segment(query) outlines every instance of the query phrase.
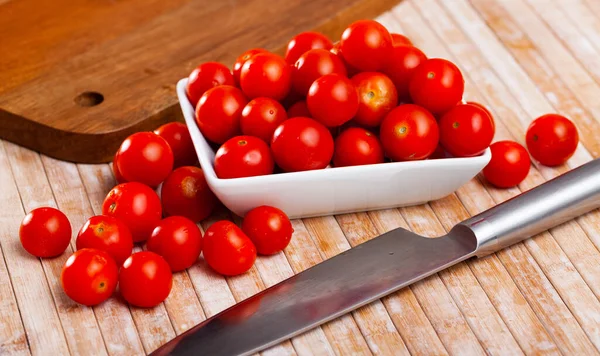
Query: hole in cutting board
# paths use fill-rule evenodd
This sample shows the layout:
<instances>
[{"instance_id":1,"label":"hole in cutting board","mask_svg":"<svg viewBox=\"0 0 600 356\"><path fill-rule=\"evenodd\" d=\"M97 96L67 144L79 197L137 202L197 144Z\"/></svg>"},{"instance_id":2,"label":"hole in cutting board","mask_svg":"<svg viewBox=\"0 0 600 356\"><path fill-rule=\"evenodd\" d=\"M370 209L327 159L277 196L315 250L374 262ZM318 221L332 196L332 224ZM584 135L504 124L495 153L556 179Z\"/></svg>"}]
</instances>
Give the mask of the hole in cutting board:
<instances>
[{"instance_id":1,"label":"hole in cutting board","mask_svg":"<svg viewBox=\"0 0 600 356\"><path fill-rule=\"evenodd\" d=\"M98 105L103 102L104 98L104 97L101 93L95 92L90 91L90 92L86 91L76 96L74 100L77 105L84 107L89 107Z\"/></svg>"}]
</instances>

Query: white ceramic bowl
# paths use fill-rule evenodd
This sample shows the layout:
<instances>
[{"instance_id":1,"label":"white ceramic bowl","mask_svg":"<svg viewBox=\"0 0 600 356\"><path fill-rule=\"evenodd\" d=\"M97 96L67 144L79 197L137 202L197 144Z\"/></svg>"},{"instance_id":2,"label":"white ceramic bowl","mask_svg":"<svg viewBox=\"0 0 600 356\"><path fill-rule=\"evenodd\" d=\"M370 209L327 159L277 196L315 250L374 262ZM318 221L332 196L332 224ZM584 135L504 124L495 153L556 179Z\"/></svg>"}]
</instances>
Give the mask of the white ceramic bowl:
<instances>
[{"instance_id":1,"label":"white ceramic bowl","mask_svg":"<svg viewBox=\"0 0 600 356\"><path fill-rule=\"evenodd\" d=\"M480 172L487 164L491 157L489 147L481 156L466 158L453 158L346 167L233 179L220 179L216 176L213 165L215 153L201 133L195 121L195 110L187 98L185 90L187 79L181 79L177 85L177 92L182 111L208 184L212 190L225 206L237 215L244 216L246 212L257 206L266 205L278 207L292 218L309 217L381 209L420 204L449 195Z\"/></svg>"}]
</instances>

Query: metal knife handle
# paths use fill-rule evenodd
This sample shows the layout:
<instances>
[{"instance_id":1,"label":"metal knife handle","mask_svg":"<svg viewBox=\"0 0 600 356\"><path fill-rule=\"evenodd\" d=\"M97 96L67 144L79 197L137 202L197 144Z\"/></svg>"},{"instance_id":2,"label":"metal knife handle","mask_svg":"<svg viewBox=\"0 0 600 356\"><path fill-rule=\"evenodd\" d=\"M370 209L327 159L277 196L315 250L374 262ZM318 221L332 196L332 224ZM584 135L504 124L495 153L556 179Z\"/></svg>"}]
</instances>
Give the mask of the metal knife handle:
<instances>
[{"instance_id":1,"label":"metal knife handle","mask_svg":"<svg viewBox=\"0 0 600 356\"><path fill-rule=\"evenodd\" d=\"M475 255L481 257L523 240L600 207L600 159L596 159L494 207L459 224L463 227L468 227L476 237L478 245Z\"/></svg>"}]
</instances>

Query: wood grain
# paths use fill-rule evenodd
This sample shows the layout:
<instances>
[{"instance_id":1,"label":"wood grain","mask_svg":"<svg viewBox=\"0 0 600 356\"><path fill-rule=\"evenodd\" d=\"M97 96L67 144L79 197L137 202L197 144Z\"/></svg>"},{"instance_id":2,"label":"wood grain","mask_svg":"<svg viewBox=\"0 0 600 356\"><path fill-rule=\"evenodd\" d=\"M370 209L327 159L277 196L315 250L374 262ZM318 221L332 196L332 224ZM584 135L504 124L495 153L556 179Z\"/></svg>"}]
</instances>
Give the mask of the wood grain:
<instances>
[{"instance_id":1,"label":"wood grain","mask_svg":"<svg viewBox=\"0 0 600 356\"><path fill-rule=\"evenodd\" d=\"M8 54L0 57L0 137L64 160L89 163L108 162L124 138L133 132L154 129L161 124L180 117L175 91L175 83L203 61L220 61L230 66L239 54L251 47L261 47L280 52L292 36L299 32L316 29L336 39L349 23L359 18L375 16L395 4L398 0L302 1L273 2L265 0L254 0L237 2L219 1L154 1L99 2L84 0L69 1L61 0L51 4L33 0L21 0L0 5L0 52ZM93 106L78 106L76 97L89 92L103 96L103 101ZM263 21L266 13L270 21Z\"/></svg>"},{"instance_id":2,"label":"wood grain","mask_svg":"<svg viewBox=\"0 0 600 356\"><path fill-rule=\"evenodd\" d=\"M190 269L175 275L174 293L161 306L146 310L129 307L117 296L95 308L77 307L63 295L56 280L66 254L56 259L39 261L26 254L18 244L16 229L26 210L41 205L59 206L71 218L75 233L88 216L100 213L102 200L115 183L110 165L75 165L50 158L6 142L0 142L0 239L0 314L0 354L90 354L84 345L95 345L94 354L127 355L146 354L192 325L288 277L391 229L403 227L428 236L440 235L465 218L478 213L600 155L599 104L600 88L589 58L583 60L580 56L598 52L596 27L600 21L597 2L586 0L546 2L539 0L407 0L377 19L393 31L406 34L431 57L444 57L456 62L466 76L466 98L488 104L496 119L496 140L511 139L523 143L524 130L532 119L545 112L559 112L573 119L580 131L581 144L573 158L565 165L553 169L533 163L529 176L519 187L503 190L489 186L482 177L475 178L448 197L420 206L293 221L294 237L285 252L269 257L261 256L248 274L227 279L212 272L201 259ZM460 354L594 355L600 348L600 213L595 211L488 257L464 262L313 330L260 353L264 355L429 354L435 355ZM216 219L233 219L222 209L200 225L204 229ZM124 29L115 28L100 36L108 45ZM47 64L33 61L21 75L30 75ZM145 9L132 22L142 25L154 10ZM179 2L154 6L161 11L174 11ZM111 6L117 13L128 7L119 1ZM84 40L86 31L72 35ZM44 26L50 26L52 19L43 19ZM17 6L17 0L0 6Z\"/></svg>"}]
</instances>

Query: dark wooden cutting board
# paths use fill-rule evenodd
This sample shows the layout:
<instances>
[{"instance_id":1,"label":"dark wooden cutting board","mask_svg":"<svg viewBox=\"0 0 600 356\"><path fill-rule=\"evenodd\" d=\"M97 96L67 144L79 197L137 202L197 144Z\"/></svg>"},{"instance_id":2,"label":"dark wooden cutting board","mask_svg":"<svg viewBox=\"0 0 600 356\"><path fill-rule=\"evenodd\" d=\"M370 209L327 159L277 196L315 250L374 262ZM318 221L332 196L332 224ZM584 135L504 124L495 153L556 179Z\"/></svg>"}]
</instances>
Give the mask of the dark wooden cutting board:
<instances>
[{"instance_id":1,"label":"dark wooden cutting board","mask_svg":"<svg viewBox=\"0 0 600 356\"><path fill-rule=\"evenodd\" d=\"M326 0L300 1L249 0L243 1L187 0L56 0L52 1L32 0L0 1L0 137L57 158L77 162L93 163L110 161L123 138L136 131L151 130L163 123L180 118L174 84L201 62L211 60L230 65L241 52L253 47L261 47L281 53L289 40L296 33L307 30L318 30L334 38L338 38L346 25L356 19L373 17L394 5L399 0Z\"/></svg>"}]
</instances>

